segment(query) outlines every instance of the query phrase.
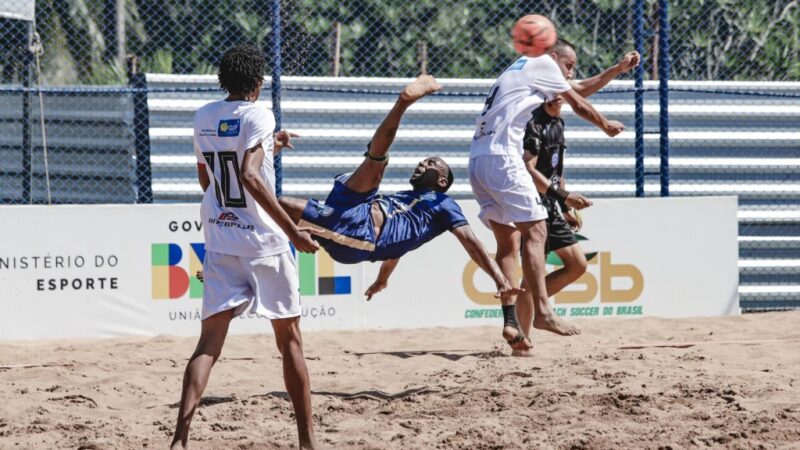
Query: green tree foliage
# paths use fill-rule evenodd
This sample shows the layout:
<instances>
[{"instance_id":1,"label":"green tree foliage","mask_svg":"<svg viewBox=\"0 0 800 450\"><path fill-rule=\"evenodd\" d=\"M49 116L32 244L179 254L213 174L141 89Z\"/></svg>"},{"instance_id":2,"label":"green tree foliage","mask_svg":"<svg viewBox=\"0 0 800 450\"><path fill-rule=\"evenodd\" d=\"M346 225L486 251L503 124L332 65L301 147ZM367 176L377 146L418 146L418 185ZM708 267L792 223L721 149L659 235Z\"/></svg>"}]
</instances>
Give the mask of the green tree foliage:
<instances>
[{"instance_id":1,"label":"green tree foliage","mask_svg":"<svg viewBox=\"0 0 800 450\"><path fill-rule=\"evenodd\" d=\"M577 45L579 56L578 75L587 75L613 64L623 52L633 49L632 18L633 0L407 0L283 0L284 73L291 75L330 75L334 23L341 23L341 76L414 76L420 69L419 43L426 45L428 71L440 77L494 77L515 58L508 35L517 17L534 12L548 16L557 23L559 34ZM800 7L797 0L670 0L672 77L678 79L707 80L800 80ZM128 52L142 57L145 70L174 73L213 73L220 52L235 43L245 41L270 49L271 2L262 0L124 0ZM111 58L113 33L109 33L109 0L41 0L37 2L37 26L45 45L44 68L49 83L119 83L125 71ZM655 35L655 3L648 0L646 65L652 65L650 48Z\"/></svg>"}]
</instances>

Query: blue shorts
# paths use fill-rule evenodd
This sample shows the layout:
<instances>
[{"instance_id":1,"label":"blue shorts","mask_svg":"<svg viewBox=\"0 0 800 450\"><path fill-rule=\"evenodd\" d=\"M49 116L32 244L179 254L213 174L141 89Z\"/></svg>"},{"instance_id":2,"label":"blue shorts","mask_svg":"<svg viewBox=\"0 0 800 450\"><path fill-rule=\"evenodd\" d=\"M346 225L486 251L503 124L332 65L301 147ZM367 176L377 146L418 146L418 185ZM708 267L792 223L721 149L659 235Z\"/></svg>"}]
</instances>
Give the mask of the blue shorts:
<instances>
[{"instance_id":1,"label":"blue shorts","mask_svg":"<svg viewBox=\"0 0 800 450\"><path fill-rule=\"evenodd\" d=\"M352 190L345 185L350 174L344 174L335 177L334 186L323 204L315 199L310 199L307 203L301 217L301 226L309 224L314 227L322 230L322 234L316 234L315 238L334 260L340 263L351 264L375 260L373 255L376 240L371 213L371 201L377 197L377 189L364 193L359 193Z\"/></svg>"}]
</instances>

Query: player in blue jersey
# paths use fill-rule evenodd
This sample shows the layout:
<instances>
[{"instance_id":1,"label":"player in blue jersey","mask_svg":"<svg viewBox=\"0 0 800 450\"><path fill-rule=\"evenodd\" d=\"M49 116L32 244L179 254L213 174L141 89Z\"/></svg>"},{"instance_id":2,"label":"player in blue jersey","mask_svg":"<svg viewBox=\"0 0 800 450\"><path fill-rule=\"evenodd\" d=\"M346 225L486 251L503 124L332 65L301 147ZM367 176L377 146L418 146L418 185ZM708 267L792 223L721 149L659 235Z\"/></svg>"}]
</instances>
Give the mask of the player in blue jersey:
<instances>
[{"instance_id":1,"label":"player in blue jersey","mask_svg":"<svg viewBox=\"0 0 800 450\"><path fill-rule=\"evenodd\" d=\"M513 287L476 237L457 203L445 193L454 181L452 171L440 157L429 157L420 162L409 179L412 189L392 194L379 194L378 189L388 162L388 153L403 115L407 108L417 100L442 88L433 77L424 75L405 87L391 110L377 129L368 147L364 160L354 172L335 177L334 186L324 202L286 197L280 199L281 204L295 222L302 227L309 227L321 246L339 263L357 263L367 261L383 261L377 281L365 292L368 298L386 287L388 278L402 256L447 231L455 235L474 261L494 279L499 297L514 295L520 290ZM512 345L524 344L523 339L513 340Z\"/></svg>"}]
</instances>

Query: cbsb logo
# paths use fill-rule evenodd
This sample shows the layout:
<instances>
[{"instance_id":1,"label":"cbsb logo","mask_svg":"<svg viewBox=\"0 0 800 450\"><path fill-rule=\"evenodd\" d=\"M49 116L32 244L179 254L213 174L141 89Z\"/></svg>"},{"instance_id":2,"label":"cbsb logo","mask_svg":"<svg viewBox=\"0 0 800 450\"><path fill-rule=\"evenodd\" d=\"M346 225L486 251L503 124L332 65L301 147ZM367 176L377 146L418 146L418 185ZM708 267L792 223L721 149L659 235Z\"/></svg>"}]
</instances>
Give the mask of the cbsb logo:
<instances>
[{"instance_id":1,"label":"cbsb logo","mask_svg":"<svg viewBox=\"0 0 800 450\"><path fill-rule=\"evenodd\" d=\"M183 252L180 246L174 243L159 243L151 245L152 271L152 299L177 299L183 297L188 289L190 298L202 298L203 287L201 281L196 277L197 271L202 270L202 265L205 253L204 243L191 243L188 250L189 272L179 266L183 259Z\"/></svg>"},{"instance_id":2,"label":"cbsb logo","mask_svg":"<svg viewBox=\"0 0 800 450\"><path fill-rule=\"evenodd\" d=\"M351 293L351 276L335 276L335 262L328 253L321 249L316 254L298 253L292 248L298 260L300 288L300 294L309 296L318 295L342 295Z\"/></svg>"},{"instance_id":3,"label":"cbsb logo","mask_svg":"<svg viewBox=\"0 0 800 450\"><path fill-rule=\"evenodd\" d=\"M644 278L640 269L634 265L612 263L610 252L587 253L586 257L589 268L599 266L596 276L590 269L574 282L572 286L584 286L579 290L575 289L558 293L554 299L555 304L572 304L591 303L599 296L600 303L628 303L638 300L644 289ZM499 302L494 296L494 292L481 292L475 285L474 279L479 267L470 260L463 272L462 281L465 292L473 302L485 305L495 305ZM560 267L564 263L552 252L548 257L547 263ZM627 280L628 288L613 288L611 282L615 280ZM518 266L515 283L519 283L522 277L522 269Z\"/></svg>"}]
</instances>

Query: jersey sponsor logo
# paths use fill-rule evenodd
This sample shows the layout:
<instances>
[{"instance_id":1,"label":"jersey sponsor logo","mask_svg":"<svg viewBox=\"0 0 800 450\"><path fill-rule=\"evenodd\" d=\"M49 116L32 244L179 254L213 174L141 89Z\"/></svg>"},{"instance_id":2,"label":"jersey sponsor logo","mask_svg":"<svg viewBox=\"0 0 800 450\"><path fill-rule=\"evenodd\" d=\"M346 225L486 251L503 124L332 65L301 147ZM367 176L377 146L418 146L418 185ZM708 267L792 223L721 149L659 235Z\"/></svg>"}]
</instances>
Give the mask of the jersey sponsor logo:
<instances>
[{"instance_id":1,"label":"jersey sponsor logo","mask_svg":"<svg viewBox=\"0 0 800 450\"><path fill-rule=\"evenodd\" d=\"M152 293L153 300L167 299L172 300L181 298L189 291L190 298L201 298L203 290L202 282L197 278L196 273L201 270L205 254L205 247L203 243L190 243L188 249L188 258L189 268L188 272L180 265L184 259L184 250L176 243L153 243L151 247Z\"/></svg>"},{"instance_id":2,"label":"jersey sponsor logo","mask_svg":"<svg viewBox=\"0 0 800 450\"><path fill-rule=\"evenodd\" d=\"M239 136L240 128L240 119L228 119L226 120L220 120L218 127L217 135L220 137L232 137Z\"/></svg>"},{"instance_id":3,"label":"jersey sponsor logo","mask_svg":"<svg viewBox=\"0 0 800 450\"><path fill-rule=\"evenodd\" d=\"M221 213L218 219L218 220L222 222L225 221L237 221L240 219L232 212L224 212L222 213Z\"/></svg>"},{"instance_id":4,"label":"jersey sponsor logo","mask_svg":"<svg viewBox=\"0 0 800 450\"><path fill-rule=\"evenodd\" d=\"M255 226L251 224L243 224L238 221L238 216L237 218L234 214L232 219L229 215L230 213L222 213L219 218L209 218L208 221L209 224L216 225L223 228L235 228L247 231L255 231Z\"/></svg>"},{"instance_id":5,"label":"jersey sponsor logo","mask_svg":"<svg viewBox=\"0 0 800 450\"><path fill-rule=\"evenodd\" d=\"M508 68L506 71L509 71L522 70L528 61L528 59L526 58L521 58L516 61L510 66Z\"/></svg>"}]
</instances>

